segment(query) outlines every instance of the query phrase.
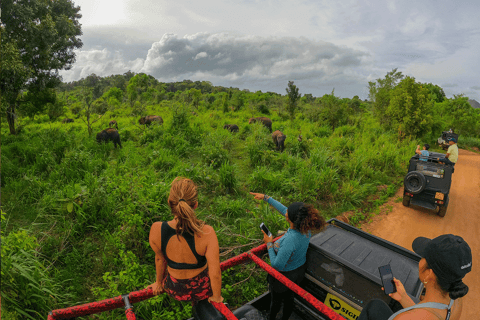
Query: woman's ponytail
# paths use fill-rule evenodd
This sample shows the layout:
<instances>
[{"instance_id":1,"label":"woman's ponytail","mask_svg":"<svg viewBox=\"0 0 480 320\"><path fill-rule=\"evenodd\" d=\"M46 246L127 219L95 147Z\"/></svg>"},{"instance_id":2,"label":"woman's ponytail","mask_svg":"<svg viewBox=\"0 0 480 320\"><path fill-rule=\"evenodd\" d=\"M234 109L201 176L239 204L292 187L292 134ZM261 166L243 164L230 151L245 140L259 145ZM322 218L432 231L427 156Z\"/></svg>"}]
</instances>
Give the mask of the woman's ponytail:
<instances>
[{"instance_id":1,"label":"woman's ponytail","mask_svg":"<svg viewBox=\"0 0 480 320\"><path fill-rule=\"evenodd\" d=\"M198 198L197 188L191 179L177 177L172 183L168 202L172 212L177 219L176 232L177 235L181 235L185 231L193 235L196 233L203 233L202 229L205 223L197 218L195 213L194 208L197 203L197 196Z\"/></svg>"},{"instance_id":2,"label":"woman's ponytail","mask_svg":"<svg viewBox=\"0 0 480 320\"><path fill-rule=\"evenodd\" d=\"M451 299L456 300L454 299L460 298L464 296L468 293L469 289L467 285L462 282L464 281L460 280L459 281L453 282L447 290Z\"/></svg>"},{"instance_id":3,"label":"woman's ponytail","mask_svg":"<svg viewBox=\"0 0 480 320\"><path fill-rule=\"evenodd\" d=\"M325 228L327 224L325 218L320 214L318 210L314 208L312 204L304 204L297 215L296 221L294 221L294 225L296 229L298 229L301 233L306 234L309 230L313 230L316 232L320 232Z\"/></svg>"}]
</instances>

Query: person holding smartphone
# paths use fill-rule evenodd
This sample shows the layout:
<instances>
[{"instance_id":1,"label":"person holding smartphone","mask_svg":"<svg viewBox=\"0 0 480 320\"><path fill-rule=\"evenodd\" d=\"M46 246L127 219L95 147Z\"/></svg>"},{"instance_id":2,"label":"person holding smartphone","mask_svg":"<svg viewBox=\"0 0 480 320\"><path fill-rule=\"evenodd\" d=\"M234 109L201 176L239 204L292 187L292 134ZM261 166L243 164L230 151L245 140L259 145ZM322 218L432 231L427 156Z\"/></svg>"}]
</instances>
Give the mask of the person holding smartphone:
<instances>
[{"instance_id":1,"label":"person holding smartphone","mask_svg":"<svg viewBox=\"0 0 480 320\"><path fill-rule=\"evenodd\" d=\"M404 307L395 314L384 301L375 299L369 302L362 311L358 320L435 320L443 319L450 320L460 320L462 309L462 297L468 293L468 286L464 284L462 280L472 267L472 258L470 246L460 237L451 234L447 234L431 239L420 237L416 238L412 245L413 251L422 257L419 263L419 279L424 283L425 291L424 299L417 304L409 297L401 281L394 278L396 292L388 295L393 299L397 301Z\"/></svg>"},{"instance_id":2,"label":"person holding smartphone","mask_svg":"<svg viewBox=\"0 0 480 320\"><path fill-rule=\"evenodd\" d=\"M268 252L272 267L297 284L302 281L306 270L306 254L313 229L319 232L325 228L327 224L325 220L312 205L301 202L292 203L288 208L276 200L264 194L249 192L258 200L263 200L271 205L285 217L290 226L282 238L273 243L273 235L268 236L263 230L264 237L264 241L267 245ZM294 302L293 295L294 293L273 277L269 275L268 280L271 296L270 315L269 320L275 320L283 302L283 313L282 320L288 320L293 311Z\"/></svg>"}]
</instances>

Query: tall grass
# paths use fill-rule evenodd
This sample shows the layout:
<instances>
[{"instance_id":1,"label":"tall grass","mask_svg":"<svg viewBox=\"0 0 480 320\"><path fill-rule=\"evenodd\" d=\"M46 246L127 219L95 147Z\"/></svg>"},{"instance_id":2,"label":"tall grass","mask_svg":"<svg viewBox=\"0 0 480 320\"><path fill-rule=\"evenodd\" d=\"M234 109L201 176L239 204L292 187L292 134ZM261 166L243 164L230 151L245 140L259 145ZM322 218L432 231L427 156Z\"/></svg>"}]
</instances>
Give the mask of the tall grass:
<instances>
[{"instance_id":1,"label":"tall grass","mask_svg":"<svg viewBox=\"0 0 480 320\"><path fill-rule=\"evenodd\" d=\"M131 107L117 107L114 113L109 111L94 126L94 133L104 129L112 118L117 120L123 149L114 149L112 143L97 145L94 136L89 137L81 121L68 125L48 122L48 117L27 120L23 132L17 136L6 135L2 125L2 205L9 220L9 225L2 224L2 297L25 296L24 302L13 302L4 297L2 307L21 318L25 317L17 310L37 310L33 317L45 316L48 310L100 299L143 288L155 280L154 254L147 241L152 222L170 220L172 216L167 201L171 182L177 176L189 177L199 186L199 207L196 214L215 228L225 259L262 243L262 235L257 226L264 221L273 233L288 228L284 217L264 203L255 201L248 191L267 193L287 205L295 201L312 202L328 219L344 210L357 209L378 192L377 186L401 180L409 158L413 154L417 141L406 140L398 142L396 132L387 132L367 113L353 126L343 126L335 129L299 116L294 122L279 115L273 106L269 108L274 130L282 130L287 136L284 153L276 151L269 131L260 124L248 124L248 120L256 108L224 113L219 107L200 105L194 116L190 106L168 100L156 105L145 105L145 113L162 115L164 125L138 126L138 117L131 117ZM240 266L224 273L224 287L222 293L234 307L267 289L263 274L248 266ZM162 295L134 306L142 318L183 319L190 315L187 306ZM13 242L28 225L27 239L37 238L35 247L18 250L21 246ZM19 288L18 283L33 285L27 289L41 297L28 298ZM240 131L234 134L222 128L225 123L238 124ZM23 268L24 275L12 266L4 270L4 261L13 261ZM112 319L122 315L120 311L99 315L103 319ZM53 298L43 292L43 287L53 292ZM34 282L25 275L35 273ZM249 277L241 286L236 284Z\"/></svg>"}]
</instances>

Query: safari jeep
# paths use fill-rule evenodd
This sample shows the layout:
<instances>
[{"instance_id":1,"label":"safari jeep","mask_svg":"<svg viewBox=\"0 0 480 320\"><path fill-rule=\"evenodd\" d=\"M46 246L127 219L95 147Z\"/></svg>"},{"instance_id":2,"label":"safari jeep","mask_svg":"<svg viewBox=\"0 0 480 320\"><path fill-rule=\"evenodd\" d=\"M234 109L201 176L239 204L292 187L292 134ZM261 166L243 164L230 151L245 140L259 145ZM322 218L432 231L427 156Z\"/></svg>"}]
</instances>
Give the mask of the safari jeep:
<instances>
[{"instance_id":1,"label":"safari jeep","mask_svg":"<svg viewBox=\"0 0 480 320\"><path fill-rule=\"evenodd\" d=\"M404 179L404 185L403 206L415 205L434 210L438 210L438 215L444 217L446 213L449 201L449 194L452 176L455 169L451 166L438 163L437 159L446 157L441 153L431 152L426 162L419 159L418 153L410 159L408 172Z\"/></svg>"},{"instance_id":2,"label":"safari jeep","mask_svg":"<svg viewBox=\"0 0 480 320\"><path fill-rule=\"evenodd\" d=\"M449 146L448 142L448 138L450 138L452 137L456 139L457 142L458 140L458 134L448 131L443 131L442 134L442 136L437 139L437 142L440 147L442 147L443 150L447 150Z\"/></svg>"},{"instance_id":3,"label":"safari jeep","mask_svg":"<svg viewBox=\"0 0 480 320\"><path fill-rule=\"evenodd\" d=\"M421 257L414 253L392 243L372 235L335 219L331 219L323 232L315 235L311 238L307 255L307 269L305 278L299 286L346 319L351 320L357 319L363 307L372 299L380 299L386 302L395 312L402 308L398 302L392 299L381 290L382 285L378 269L381 265L390 264L394 276L402 281L409 296L418 304L423 288L423 284L418 277L418 264ZM268 319L267 315L270 303L270 293L267 292L237 309L233 313L238 319L257 320ZM295 295L295 309L290 319L297 320L324 320L328 318L299 296ZM215 320L226 319L216 310L207 303L200 303L193 310L194 317L190 319Z\"/></svg>"}]
</instances>

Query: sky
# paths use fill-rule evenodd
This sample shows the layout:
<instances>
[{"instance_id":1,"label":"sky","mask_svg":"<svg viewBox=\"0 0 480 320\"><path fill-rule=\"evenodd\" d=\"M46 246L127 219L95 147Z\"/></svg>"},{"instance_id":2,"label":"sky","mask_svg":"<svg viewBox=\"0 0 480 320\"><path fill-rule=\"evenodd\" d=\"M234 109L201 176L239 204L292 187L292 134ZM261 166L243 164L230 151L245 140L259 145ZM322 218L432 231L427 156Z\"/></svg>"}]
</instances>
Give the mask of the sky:
<instances>
[{"instance_id":1,"label":"sky","mask_svg":"<svg viewBox=\"0 0 480 320\"><path fill-rule=\"evenodd\" d=\"M317 97L334 92L336 96L350 98L356 95L363 99L368 99L368 82L381 78L394 68L419 82L433 83L442 87L448 97L461 93L480 102L480 0L439 1L381 0L352 1L296 0L204 0L200 1L94 0L74 0L75 6L80 6L83 47L76 51L76 62L70 70L60 72L65 82L75 81L94 73L101 76L131 72L148 74L163 82L189 80L209 81L214 85L267 92L271 91L285 94L288 81L294 81L302 95L310 93Z\"/></svg>"}]
</instances>

